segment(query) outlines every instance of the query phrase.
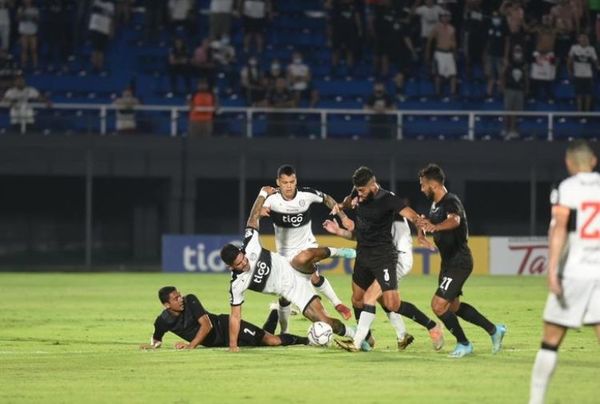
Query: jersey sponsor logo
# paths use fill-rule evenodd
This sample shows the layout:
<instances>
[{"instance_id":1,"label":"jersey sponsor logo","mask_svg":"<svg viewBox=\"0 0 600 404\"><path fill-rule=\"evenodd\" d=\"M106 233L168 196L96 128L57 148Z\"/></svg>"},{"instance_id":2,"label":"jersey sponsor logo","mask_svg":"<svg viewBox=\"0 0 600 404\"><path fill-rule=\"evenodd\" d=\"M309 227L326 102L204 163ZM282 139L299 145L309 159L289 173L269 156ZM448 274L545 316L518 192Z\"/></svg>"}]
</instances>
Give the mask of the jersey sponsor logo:
<instances>
[{"instance_id":1,"label":"jersey sponsor logo","mask_svg":"<svg viewBox=\"0 0 600 404\"><path fill-rule=\"evenodd\" d=\"M249 287L248 288L255 291L262 292L264 289L268 279L271 274L271 253L267 250L263 249L256 264Z\"/></svg>"},{"instance_id":2,"label":"jersey sponsor logo","mask_svg":"<svg viewBox=\"0 0 600 404\"><path fill-rule=\"evenodd\" d=\"M311 218L310 212L309 210L297 213L284 213L271 211L271 217L275 225L279 227L286 228L298 228L309 223Z\"/></svg>"},{"instance_id":3,"label":"jersey sponsor logo","mask_svg":"<svg viewBox=\"0 0 600 404\"><path fill-rule=\"evenodd\" d=\"M299 202L299 206L302 207L304 207L306 205L306 201L303 199L302 198Z\"/></svg>"},{"instance_id":4,"label":"jersey sponsor logo","mask_svg":"<svg viewBox=\"0 0 600 404\"><path fill-rule=\"evenodd\" d=\"M282 215L282 222L290 224L294 227L299 227L303 222L304 215L301 212L300 214L294 215Z\"/></svg>"}]
</instances>

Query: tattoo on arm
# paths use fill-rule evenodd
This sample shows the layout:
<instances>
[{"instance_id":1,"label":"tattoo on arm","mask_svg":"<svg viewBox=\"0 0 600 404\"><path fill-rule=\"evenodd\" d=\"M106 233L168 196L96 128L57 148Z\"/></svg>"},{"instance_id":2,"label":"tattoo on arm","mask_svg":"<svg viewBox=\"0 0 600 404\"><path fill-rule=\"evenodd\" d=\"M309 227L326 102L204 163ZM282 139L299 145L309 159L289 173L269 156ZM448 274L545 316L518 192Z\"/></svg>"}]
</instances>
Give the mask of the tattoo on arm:
<instances>
[{"instance_id":1,"label":"tattoo on arm","mask_svg":"<svg viewBox=\"0 0 600 404\"><path fill-rule=\"evenodd\" d=\"M253 205L252 209L247 222L247 227L251 227L255 229L259 228L260 213L265 201L264 197L259 195L255 201Z\"/></svg>"},{"instance_id":2,"label":"tattoo on arm","mask_svg":"<svg viewBox=\"0 0 600 404\"><path fill-rule=\"evenodd\" d=\"M336 200L331 197L330 195L324 193L323 202L330 210L334 208L337 204ZM346 215L341 209L338 214L338 218L342 219L347 216Z\"/></svg>"}]
</instances>

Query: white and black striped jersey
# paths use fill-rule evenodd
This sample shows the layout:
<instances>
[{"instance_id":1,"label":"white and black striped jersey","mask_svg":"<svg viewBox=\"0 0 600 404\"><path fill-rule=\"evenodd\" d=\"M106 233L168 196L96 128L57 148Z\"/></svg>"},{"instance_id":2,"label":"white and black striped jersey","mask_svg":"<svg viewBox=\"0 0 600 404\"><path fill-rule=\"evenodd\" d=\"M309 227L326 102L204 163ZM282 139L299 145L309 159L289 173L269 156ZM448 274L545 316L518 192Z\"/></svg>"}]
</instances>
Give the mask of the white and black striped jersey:
<instances>
[{"instance_id":1,"label":"white and black striped jersey","mask_svg":"<svg viewBox=\"0 0 600 404\"><path fill-rule=\"evenodd\" d=\"M230 283L230 302L231 306L240 305L244 302L245 291L249 289L260 293L280 295L284 293L295 280L294 274L295 270L285 257L262 248L259 238L259 232L255 229L249 227L246 228L242 250L245 254L249 262L250 269L247 271L232 271L232 275Z\"/></svg>"},{"instance_id":2,"label":"white and black striped jersey","mask_svg":"<svg viewBox=\"0 0 600 404\"><path fill-rule=\"evenodd\" d=\"M561 271L562 277L573 278L587 278L600 279L600 173L579 173L562 181L557 189L551 193L551 204L570 208L568 242L568 253Z\"/></svg>"},{"instance_id":3,"label":"white and black striped jersey","mask_svg":"<svg viewBox=\"0 0 600 404\"><path fill-rule=\"evenodd\" d=\"M317 246L316 238L313 234L311 226L311 218L310 205L314 203L324 203L324 194L320 191L304 187L298 189L293 199L289 200L285 200L280 192L270 195L265 201L264 206L270 208L270 217L272 218L275 232L275 237L277 252L282 255L290 258L290 254L294 254L303 249Z\"/></svg>"}]
</instances>

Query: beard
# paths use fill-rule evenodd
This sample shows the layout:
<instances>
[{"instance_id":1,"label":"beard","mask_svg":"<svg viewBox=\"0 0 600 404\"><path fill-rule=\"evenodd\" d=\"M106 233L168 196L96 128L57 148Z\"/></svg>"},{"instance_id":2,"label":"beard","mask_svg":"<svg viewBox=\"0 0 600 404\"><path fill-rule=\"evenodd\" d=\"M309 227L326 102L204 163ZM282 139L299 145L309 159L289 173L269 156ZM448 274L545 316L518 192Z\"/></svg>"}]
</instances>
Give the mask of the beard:
<instances>
[{"instance_id":1,"label":"beard","mask_svg":"<svg viewBox=\"0 0 600 404\"><path fill-rule=\"evenodd\" d=\"M426 198L433 201L434 199L434 193L431 189L424 191L426 197L428 197Z\"/></svg>"},{"instance_id":2,"label":"beard","mask_svg":"<svg viewBox=\"0 0 600 404\"><path fill-rule=\"evenodd\" d=\"M360 202L366 202L371 200L372 199L373 199L375 192L371 190L364 198L359 198L360 200Z\"/></svg>"}]
</instances>

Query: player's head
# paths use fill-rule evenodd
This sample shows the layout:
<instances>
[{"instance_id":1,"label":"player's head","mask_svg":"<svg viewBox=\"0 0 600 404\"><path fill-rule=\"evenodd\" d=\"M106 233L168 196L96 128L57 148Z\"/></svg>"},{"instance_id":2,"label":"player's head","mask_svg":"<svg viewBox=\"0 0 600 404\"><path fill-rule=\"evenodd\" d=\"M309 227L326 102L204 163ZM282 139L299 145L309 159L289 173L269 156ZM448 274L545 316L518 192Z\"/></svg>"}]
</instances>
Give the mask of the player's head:
<instances>
[{"instance_id":1,"label":"player's head","mask_svg":"<svg viewBox=\"0 0 600 404\"><path fill-rule=\"evenodd\" d=\"M444 185L446 177L444 172L438 165L430 163L424 168L419 171L419 179L421 191L426 195L426 197L433 200L436 192L439 190L444 189Z\"/></svg>"},{"instance_id":2,"label":"player's head","mask_svg":"<svg viewBox=\"0 0 600 404\"><path fill-rule=\"evenodd\" d=\"M224 263L228 265L231 270L242 271L247 271L249 268L249 263L247 258L241 249L237 246L233 244L227 244L222 248L220 252L220 256Z\"/></svg>"},{"instance_id":3,"label":"player's head","mask_svg":"<svg viewBox=\"0 0 600 404\"><path fill-rule=\"evenodd\" d=\"M296 173L294 167L288 164L284 164L278 168L277 172L277 176L276 183L279 188L282 195L285 199L293 199L296 193L297 187L297 180Z\"/></svg>"},{"instance_id":4,"label":"player's head","mask_svg":"<svg viewBox=\"0 0 600 404\"><path fill-rule=\"evenodd\" d=\"M365 201L373 197L373 195L377 192L378 188L375 175L371 169L365 166L362 166L356 169L352 177L353 184L358 196L360 202Z\"/></svg>"},{"instance_id":5,"label":"player's head","mask_svg":"<svg viewBox=\"0 0 600 404\"><path fill-rule=\"evenodd\" d=\"M183 297L179 291L173 286L165 286L158 290L158 296L160 301L164 306L168 310L179 312L183 311L184 307L184 302Z\"/></svg>"},{"instance_id":6,"label":"player's head","mask_svg":"<svg viewBox=\"0 0 600 404\"><path fill-rule=\"evenodd\" d=\"M586 33L582 33L578 35L578 42L580 46L585 47L589 46L589 38L587 34Z\"/></svg>"},{"instance_id":7,"label":"player's head","mask_svg":"<svg viewBox=\"0 0 600 404\"><path fill-rule=\"evenodd\" d=\"M565 159L567 169L571 176L579 172L591 172L597 163L597 158L593 151L587 142L580 139L570 142L567 148Z\"/></svg>"}]
</instances>

